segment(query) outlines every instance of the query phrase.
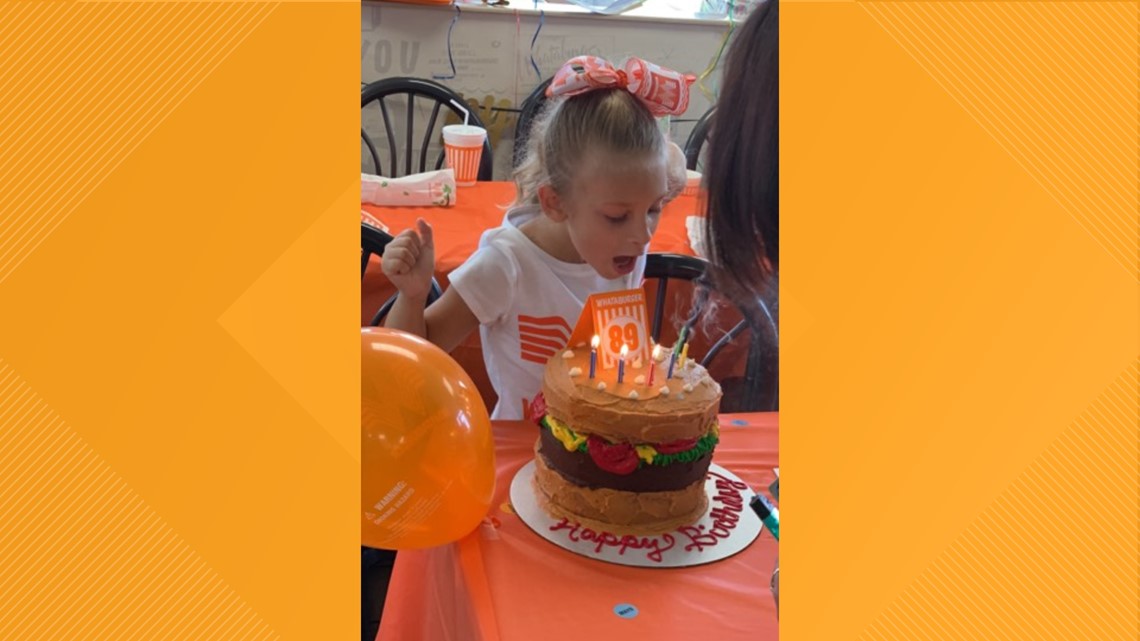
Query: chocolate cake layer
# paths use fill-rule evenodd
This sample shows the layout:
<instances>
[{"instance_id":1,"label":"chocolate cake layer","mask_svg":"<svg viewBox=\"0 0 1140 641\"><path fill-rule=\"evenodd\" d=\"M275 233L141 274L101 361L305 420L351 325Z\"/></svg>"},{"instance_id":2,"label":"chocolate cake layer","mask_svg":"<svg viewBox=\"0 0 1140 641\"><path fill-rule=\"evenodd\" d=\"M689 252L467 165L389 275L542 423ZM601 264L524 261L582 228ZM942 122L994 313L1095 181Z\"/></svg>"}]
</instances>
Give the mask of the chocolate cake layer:
<instances>
[{"instance_id":1,"label":"chocolate cake layer","mask_svg":"<svg viewBox=\"0 0 1140 641\"><path fill-rule=\"evenodd\" d=\"M539 451L546 460L549 466L570 482L586 488L605 488L633 492L650 492L680 490L705 477L711 461L711 455L707 454L692 462L678 462L663 466L642 464L638 469L627 475L614 474L598 467L588 452L568 451L558 439L547 429L540 429L541 434Z\"/></svg>"}]
</instances>

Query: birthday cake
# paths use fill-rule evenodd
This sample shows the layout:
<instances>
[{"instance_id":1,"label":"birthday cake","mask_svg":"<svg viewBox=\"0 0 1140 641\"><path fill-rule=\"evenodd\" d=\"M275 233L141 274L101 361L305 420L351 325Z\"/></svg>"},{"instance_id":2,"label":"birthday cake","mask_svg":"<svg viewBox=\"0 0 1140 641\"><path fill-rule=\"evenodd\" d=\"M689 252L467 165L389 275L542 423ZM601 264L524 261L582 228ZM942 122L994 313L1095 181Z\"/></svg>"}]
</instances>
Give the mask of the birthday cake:
<instances>
[{"instance_id":1,"label":"birthday cake","mask_svg":"<svg viewBox=\"0 0 1140 641\"><path fill-rule=\"evenodd\" d=\"M616 369L599 367L596 349L582 343L551 357L545 368L542 394L536 398L530 414L541 428L536 448L534 485L539 504L553 517L570 519L595 530L623 534L653 535L696 522L709 507L704 483L718 437L716 420L722 389L696 361L658 350L644 362L631 361Z\"/></svg>"}]
</instances>

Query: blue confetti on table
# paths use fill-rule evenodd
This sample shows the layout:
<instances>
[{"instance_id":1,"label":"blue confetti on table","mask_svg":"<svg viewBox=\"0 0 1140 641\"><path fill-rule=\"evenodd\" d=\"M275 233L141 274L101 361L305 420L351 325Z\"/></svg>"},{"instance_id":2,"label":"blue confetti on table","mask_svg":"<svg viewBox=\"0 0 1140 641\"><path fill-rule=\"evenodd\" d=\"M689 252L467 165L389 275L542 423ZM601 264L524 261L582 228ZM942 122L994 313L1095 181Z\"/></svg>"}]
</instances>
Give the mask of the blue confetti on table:
<instances>
[{"instance_id":1,"label":"blue confetti on table","mask_svg":"<svg viewBox=\"0 0 1140 641\"><path fill-rule=\"evenodd\" d=\"M731 421L731 425L743 427L748 425L748 422L744 420L740 419L735 419Z\"/></svg>"},{"instance_id":2,"label":"blue confetti on table","mask_svg":"<svg viewBox=\"0 0 1140 641\"><path fill-rule=\"evenodd\" d=\"M631 604L619 604L614 607L614 613L618 616L625 619L632 619L638 615L638 611L636 607Z\"/></svg>"}]
</instances>

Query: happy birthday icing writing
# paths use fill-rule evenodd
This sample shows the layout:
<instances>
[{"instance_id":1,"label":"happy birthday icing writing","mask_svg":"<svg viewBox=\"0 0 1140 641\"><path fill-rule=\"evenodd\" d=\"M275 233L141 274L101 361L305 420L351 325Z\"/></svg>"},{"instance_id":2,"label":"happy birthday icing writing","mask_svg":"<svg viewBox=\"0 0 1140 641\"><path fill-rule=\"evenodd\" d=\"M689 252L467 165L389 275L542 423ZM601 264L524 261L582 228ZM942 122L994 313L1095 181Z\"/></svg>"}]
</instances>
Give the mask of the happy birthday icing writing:
<instances>
[{"instance_id":1,"label":"happy birthday icing writing","mask_svg":"<svg viewBox=\"0 0 1140 641\"><path fill-rule=\"evenodd\" d=\"M689 551L695 549L699 552L708 547L716 546L720 540L728 538L738 523L744 507L744 501L741 491L749 489L747 484L727 478L710 470L709 475L717 478L715 484L717 492L712 498L713 503L720 503L720 506L712 508L709 515L713 522L712 527L707 529L704 525L680 527L678 531L691 541L683 549Z\"/></svg>"},{"instance_id":2,"label":"happy birthday icing writing","mask_svg":"<svg viewBox=\"0 0 1140 641\"><path fill-rule=\"evenodd\" d=\"M710 497L715 506L708 515L712 520L711 528L704 525L680 527L677 531L691 541L683 548L686 552L695 550L701 552L708 548L714 547L723 539L729 538L739 522L745 503L742 491L749 489L748 485L711 471L709 475L715 478L716 494ZM563 517L558 523L549 528L552 532L565 530L570 542L594 542L594 552L599 554L606 548L618 549L618 555L624 555L627 550L648 550L645 557L657 563L661 563L663 554L675 546L676 541L670 533L655 537L618 536L609 532L598 532Z\"/></svg>"},{"instance_id":3,"label":"happy birthday icing writing","mask_svg":"<svg viewBox=\"0 0 1140 641\"><path fill-rule=\"evenodd\" d=\"M551 531L567 530L567 537L574 542L583 541L596 543L594 550L598 554L605 548L618 548L618 555L623 555L627 549L640 550L651 550L645 555L648 559L657 563L661 563L663 553L673 548L675 544L675 538L669 534L665 534L658 537L638 537L631 535L626 535L620 538L616 535L608 532L597 532L576 522L570 522L567 518L563 517L560 522L550 527Z\"/></svg>"}]
</instances>

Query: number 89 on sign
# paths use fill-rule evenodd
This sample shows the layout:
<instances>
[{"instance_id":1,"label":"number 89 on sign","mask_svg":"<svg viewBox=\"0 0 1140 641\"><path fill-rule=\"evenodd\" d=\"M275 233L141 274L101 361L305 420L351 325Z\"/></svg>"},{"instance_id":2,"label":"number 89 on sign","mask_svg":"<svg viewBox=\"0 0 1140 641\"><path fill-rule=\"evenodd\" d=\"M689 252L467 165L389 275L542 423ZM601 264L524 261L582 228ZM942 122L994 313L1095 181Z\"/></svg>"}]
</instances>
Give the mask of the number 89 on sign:
<instances>
[{"instance_id":1,"label":"number 89 on sign","mask_svg":"<svg viewBox=\"0 0 1140 641\"><path fill-rule=\"evenodd\" d=\"M622 345L626 345L629 349L630 358L636 360L646 340L644 326L631 317L625 316L619 316L608 320L603 330L603 343L607 359L618 359Z\"/></svg>"}]
</instances>

